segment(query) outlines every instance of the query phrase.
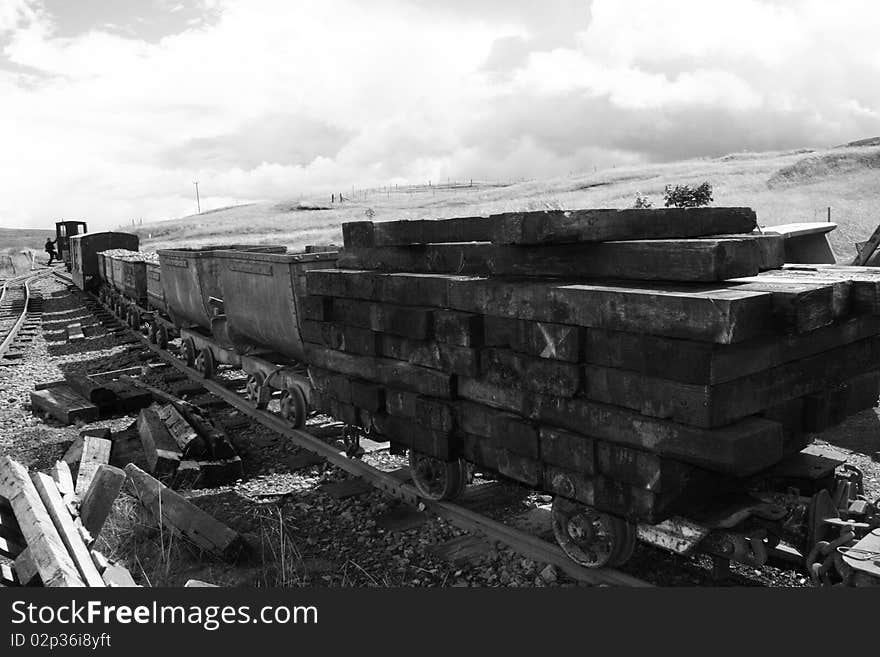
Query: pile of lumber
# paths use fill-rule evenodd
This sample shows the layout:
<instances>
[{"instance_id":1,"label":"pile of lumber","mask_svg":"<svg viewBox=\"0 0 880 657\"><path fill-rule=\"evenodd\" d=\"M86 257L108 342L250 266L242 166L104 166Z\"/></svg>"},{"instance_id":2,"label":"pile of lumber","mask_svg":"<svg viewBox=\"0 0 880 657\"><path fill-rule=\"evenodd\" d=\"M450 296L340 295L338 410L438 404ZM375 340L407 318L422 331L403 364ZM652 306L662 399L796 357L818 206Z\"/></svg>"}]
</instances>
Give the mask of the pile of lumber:
<instances>
[{"instance_id":1,"label":"pile of lumber","mask_svg":"<svg viewBox=\"0 0 880 657\"><path fill-rule=\"evenodd\" d=\"M75 482L67 462L58 461L50 473L38 472L30 473L24 466L7 456L0 457L0 554L13 562L11 566L0 566L0 586L137 586L128 570L118 564L111 563L99 552L92 547L101 530L126 479L124 471L94 460L94 447L90 445L82 452L82 461Z\"/></svg>"},{"instance_id":2,"label":"pile of lumber","mask_svg":"<svg viewBox=\"0 0 880 657\"><path fill-rule=\"evenodd\" d=\"M35 384L35 390L30 393L32 409L39 410L65 424L72 424L78 421L88 423L99 419L132 413L152 403L152 397L150 393L121 380L104 380L100 377L82 374L68 374L61 380Z\"/></svg>"},{"instance_id":3,"label":"pile of lumber","mask_svg":"<svg viewBox=\"0 0 880 657\"><path fill-rule=\"evenodd\" d=\"M548 211L431 221L359 222L342 226L345 244L336 269L307 272L307 295L299 307L316 408L387 437L391 443L442 459L463 458L534 487L639 520L660 521L688 496L761 471L804 447L810 435L876 402L880 377L880 277L865 269L817 267L812 271L783 267L783 238L758 232L754 212L746 207L697 209Z\"/></svg>"}]
</instances>

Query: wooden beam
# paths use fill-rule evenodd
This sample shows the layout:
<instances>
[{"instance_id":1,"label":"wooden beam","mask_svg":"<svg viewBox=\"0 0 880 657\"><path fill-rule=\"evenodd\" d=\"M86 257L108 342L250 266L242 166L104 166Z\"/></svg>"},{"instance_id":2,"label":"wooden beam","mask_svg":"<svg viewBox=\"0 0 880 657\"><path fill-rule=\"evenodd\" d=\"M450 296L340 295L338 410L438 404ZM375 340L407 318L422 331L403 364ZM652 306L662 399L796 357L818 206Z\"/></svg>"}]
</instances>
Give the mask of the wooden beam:
<instances>
[{"instance_id":1,"label":"wooden beam","mask_svg":"<svg viewBox=\"0 0 880 657\"><path fill-rule=\"evenodd\" d=\"M756 213L749 208L722 208L672 208L637 210L596 209L507 213L485 217L383 222L354 222L342 224L345 248L388 246L450 242L490 241L501 244L538 244L648 239L687 238L730 233L749 233L756 227Z\"/></svg>"},{"instance_id":2,"label":"wooden beam","mask_svg":"<svg viewBox=\"0 0 880 657\"><path fill-rule=\"evenodd\" d=\"M57 486L59 491L63 497L75 496L75 486L69 465L64 461L57 461L53 467L52 472L52 476Z\"/></svg>"},{"instance_id":3,"label":"wooden beam","mask_svg":"<svg viewBox=\"0 0 880 657\"><path fill-rule=\"evenodd\" d=\"M157 520L171 529L179 532L200 548L220 555L228 559L237 559L248 546L240 535L210 515L133 464L129 464L125 469L132 490L144 506L149 509Z\"/></svg>"},{"instance_id":4,"label":"wooden beam","mask_svg":"<svg viewBox=\"0 0 880 657\"><path fill-rule=\"evenodd\" d=\"M30 392L30 398L32 406L42 410L49 415L66 424L72 424L78 420L86 423L96 421L99 415L99 409L84 398L67 385L62 385L52 388Z\"/></svg>"},{"instance_id":5,"label":"wooden beam","mask_svg":"<svg viewBox=\"0 0 880 657\"><path fill-rule=\"evenodd\" d=\"M133 578L129 570L119 564L111 563L107 567L102 573L103 581L107 587L140 587Z\"/></svg>"},{"instance_id":6,"label":"wooden beam","mask_svg":"<svg viewBox=\"0 0 880 657\"><path fill-rule=\"evenodd\" d=\"M880 244L880 226L879 224L868 240L862 247L852 261L850 265L857 266L864 266L870 259Z\"/></svg>"},{"instance_id":7,"label":"wooden beam","mask_svg":"<svg viewBox=\"0 0 880 657\"><path fill-rule=\"evenodd\" d=\"M161 477L173 475L179 466L182 458L182 452L157 412L152 408L141 409L138 419L138 431L150 471Z\"/></svg>"},{"instance_id":8,"label":"wooden beam","mask_svg":"<svg viewBox=\"0 0 880 657\"><path fill-rule=\"evenodd\" d=\"M84 586L83 581L56 528L38 492L24 467L7 456L1 456L0 461L0 495L9 500L40 576L46 586Z\"/></svg>"},{"instance_id":9,"label":"wooden beam","mask_svg":"<svg viewBox=\"0 0 880 657\"><path fill-rule=\"evenodd\" d=\"M439 273L482 276L593 277L644 280L695 282L715 282L737 277L752 276L764 270L781 267L784 262L783 237L766 235L713 239L620 241L585 244L532 247L500 246L484 243L448 244L347 250L341 253L337 265L342 268L379 270L389 272Z\"/></svg>"},{"instance_id":10,"label":"wooden beam","mask_svg":"<svg viewBox=\"0 0 880 657\"><path fill-rule=\"evenodd\" d=\"M35 585L40 583L40 576L33 558L31 552L30 548L25 548L18 556L15 560L13 567L20 583L23 586Z\"/></svg>"},{"instance_id":11,"label":"wooden beam","mask_svg":"<svg viewBox=\"0 0 880 657\"><path fill-rule=\"evenodd\" d=\"M126 476L123 470L103 463L98 468L91 484L83 496L79 511L82 524L95 540L97 538L106 520L112 511L113 505L125 482Z\"/></svg>"},{"instance_id":12,"label":"wooden beam","mask_svg":"<svg viewBox=\"0 0 880 657\"><path fill-rule=\"evenodd\" d=\"M88 488L98 468L102 464L107 464L109 461L112 442L109 440L92 436L85 436L82 456L80 462L75 489L77 494L81 496Z\"/></svg>"},{"instance_id":13,"label":"wooden beam","mask_svg":"<svg viewBox=\"0 0 880 657\"><path fill-rule=\"evenodd\" d=\"M32 473L32 480L62 540L85 583L91 587L103 587L104 583L93 562L90 553L79 532L52 478L42 472Z\"/></svg>"}]
</instances>

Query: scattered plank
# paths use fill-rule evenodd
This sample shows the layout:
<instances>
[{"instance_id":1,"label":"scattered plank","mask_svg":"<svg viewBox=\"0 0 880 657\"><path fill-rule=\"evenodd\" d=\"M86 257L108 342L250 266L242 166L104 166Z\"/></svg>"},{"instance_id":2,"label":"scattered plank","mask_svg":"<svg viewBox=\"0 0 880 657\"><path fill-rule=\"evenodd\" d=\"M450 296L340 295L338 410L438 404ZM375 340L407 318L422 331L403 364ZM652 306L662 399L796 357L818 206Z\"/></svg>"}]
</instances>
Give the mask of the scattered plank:
<instances>
[{"instance_id":1,"label":"scattered plank","mask_svg":"<svg viewBox=\"0 0 880 657\"><path fill-rule=\"evenodd\" d=\"M124 470L105 464L101 464L98 469L89 487L83 496L79 511L83 527L96 539L100 533L107 518L111 513L113 505L125 482L126 476Z\"/></svg>"},{"instance_id":2,"label":"scattered plank","mask_svg":"<svg viewBox=\"0 0 880 657\"><path fill-rule=\"evenodd\" d=\"M75 489L77 494L82 496L91 484L99 466L108 463L112 446L111 441L106 439L93 436L85 436L82 455L79 466Z\"/></svg>"},{"instance_id":3,"label":"scattered plank","mask_svg":"<svg viewBox=\"0 0 880 657\"><path fill-rule=\"evenodd\" d=\"M93 562L90 553L79 532L52 478L45 474L40 472L32 474L32 480L63 542L87 586L94 587L103 587L104 583Z\"/></svg>"},{"instance_id":4,"label":"scattered plank","mask_svg":"<svg viewBox=\"0 0 880 657\"><path fill-rule=\"evenodd\" d=\"M166 477L174 474L178 468L183 457L182 451L167 427L160 417L157 411L151 408L141 409L138 419L138 431L143 447L147 463L150 471L159 477Z\"/></svg>"},{"instance_id":5,"label":"scattered plank","mask_svg":"<svg viewBox=\"0 0 880 657\"><path fill-rule=\"evenodd\" d=\"M34 562L36 568L46 586L84 586L76 566L70 556L38 492L24 467L7 456L0 456L0 496L4 497L10 502Z\"/></svg>"},{"instance_id":6,"label":"scattered plank","mask_svg":"<svg viewBox=\"0 0 880 657\"><path fill-rule=\"evenodd\" d=\"M31 406L40 409L65 424L72 424L78 421L86 423L97 420L100 409L78 394L70 386L62 385L52 388L30 392Z\"/></svg>"},{"instance_id":7,"label":"scattered plank","mask_svg":"<svg viewBox=\"0 0 880 657\"><path fill-rule=\"evenodd\" d=\"M170 528L180 532L200 548L223 556L228 559L236 559L249 548L240 535L199 508L136 466L130 464L124 468L133 492L145 507L149 509L158 520Z\"/></svg>"},{"instance_id":8,"label":"scattered plank","mask_svg":"<svg viewBox=\"0 0 880 657\"><path fill-rule=\"evenodd\" d=\"M19 582L21 586L41 585L41 579L32 555L30 548L28 547L21 552L15 560L13 567L16 573Z\"/></svg>"},{"instance_id":9,"label":"scattered plank","mask_svg":"<svg viewBox=\"0 0 880 657\"><path fill-rule=\"evenodd\" d=\"M109 564L102 574L102 579L106 587L141 587L135 581L129 570L118 564Z\"/></svg>"}]
</instances>

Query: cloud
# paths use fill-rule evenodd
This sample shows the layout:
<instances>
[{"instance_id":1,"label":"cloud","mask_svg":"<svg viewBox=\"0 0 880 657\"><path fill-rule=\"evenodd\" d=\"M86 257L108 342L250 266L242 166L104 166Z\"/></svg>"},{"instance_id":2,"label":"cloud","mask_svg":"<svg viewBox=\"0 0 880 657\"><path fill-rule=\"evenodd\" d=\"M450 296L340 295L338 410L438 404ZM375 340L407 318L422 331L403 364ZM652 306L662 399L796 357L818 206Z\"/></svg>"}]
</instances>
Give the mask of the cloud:
<instances>
[{"instance_id":1,"label":"cloud","mask_svg":"<svg viewBox=\"0 0 880 657\"><path fill-rule=\"evenodd\" d=\"M529 0L396 0L297 2L278 0L156 0L150 2L82 0L75 17L67 2L7 0L0 9L0 176L0 224L38 226L58 217L86 217L99 226L122 225L134 217L163 218L192 211L192 180L198 179L206 208L253 199L290 199L302 194L365 185L447 178L537 178L608 165L755 150L830 145L880 133L880 86L873 84L880 68L880 5L862 0L847 2L748 0L726 2L615 0L533 2Z\"/></svg>"}]
</instances>

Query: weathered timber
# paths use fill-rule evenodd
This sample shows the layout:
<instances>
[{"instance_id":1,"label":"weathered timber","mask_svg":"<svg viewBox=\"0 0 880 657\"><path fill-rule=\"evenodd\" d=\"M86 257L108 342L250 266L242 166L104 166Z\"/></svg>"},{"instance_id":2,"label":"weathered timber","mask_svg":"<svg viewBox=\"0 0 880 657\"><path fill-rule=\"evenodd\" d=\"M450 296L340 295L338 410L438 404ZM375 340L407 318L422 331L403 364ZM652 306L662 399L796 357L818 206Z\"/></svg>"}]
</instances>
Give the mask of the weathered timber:
<instances>
[{"instance_id":1,"label":"weathered timber","mask_svg":"<svg viewBox=\"0 0 880 657\"><path fill-rule=\"evenodd\" d=\"M349 387L351 398L351 403L358 408L363 409L371 413L375 413L384 410L385 406L384 388L374 383L365 382L357 380L352 380Z\"/></svg>"},{"instance_id":2,"label":"weathered timber","mask_svg":"<svg viewBox=\"0 0 880 657\"><path fill-rule=\"evenodd\" d=\"M482 346L483 330L483 317L478 314L447 310L434 310L434 336L437 341L463 347L478 347Z\"/></svg>"},{"instance_id":3,"label":"weathered timber","mask_svg":"<svg viewBox=\"0 0 880 657\"><path fill-rule=\"evenodd\" d=\"M480 369L486 380L501 385L532 390L539 393L567 397L573 397L581 387L581 369L577 364L560 361L523 355L508 349L487 348L480 352Z\"/></svg>"},{"instance_id":4,"label":"weathered timber","mask_svg":"<svg viewBox=\"0 0 880 657\"><path fill-rule=\"evenodd\" d=\"M597 446L597 460L599 472L609 478L634 486L657 492L681 489L685 487L694 471L693 467L675 460L663 458L655 454L600 440Z\"/></svg>"},{"instance_id":5,"label":"weathered timber","mask_svg":"<svg viewBox=\"0 0 880 657\"><path fill-rule=\"evenodd\" d=\"M99 409L68 386L59 386L39 391L32 391L30 394L31 406L40 409L65 424L71 424L77 421L81 421L87 423L97 420L99 415Z\"/></svg>"},{"instance_id":6,"label":"weathered timber","mask_svg":"<svg viewBox=\"0 0 880 657\"><path fill-rule=\"evenodd\" d=\"M446 401L436 399L401 390L387 390L386 395L386 409L389 414L410 419L423 426L445 432L453 432L456 427L456 413L452 404Z\"/></svg>"},{"instance_id":7,"label":"weathered timber","mask_svg":"<svg viewBox=\"0 0 880 657\"><path fill-rule=\"evenodd\" d=\"M782 331L789 329L795 332L804 333L831 324L835 318L834 286L829 284L799 283L782 280L768 280L772 277L753 277L758 280L746 278L734 279L730 281L739 284L739 289L770 293L773 304L773 316Z\"/></svg>"},{"instance_id":8,"label":"weathered timber","mask_svg":"<svg viewBox=\"0 0 880 657\"><path fill-rule=\"evenodd\" d=\"M59 491L63 497L75 496L75 484L72 476L70 466L64 460L55 462L51 472L52 477Z\"/></svg>"},{"instance_id":9,"label":"weathered timber","mask_svg":"<svg viewBox=\"0 0 880 657\"><path fill-rule=\"evenodd\" d=\"M504 413L490 407L470 402L460 401L455 403L455 411L456 425L461 431L474 437L483 439L489 446L503 449L535 460L539 459L539 444L538 431L534 424L523 418L511 413Z\"/></svg>"},{"instance_id":10,"label":"weathered timber","mask_svg":"<svg viewBox=\"0 0 880 657\"><path fill-rule=\"evenodd\" d=\"M95 382L90 376L79 374L67 374L65 376L68 386L74 390L85 399L102 409L109 407L114 403L114 393L108 389L104 383Z\"/></svg>"},{"instance_id":11,"label":"weathered timber","mask_svg":"<svg viewBox=\"0 0 880 657\"><path fill-rule=\"evenodd\" d=\"M463 347L442 342L413 340L389 334L377 334L377 341L380 355L384 357L431 369L463 376L479 376L480 352L474 348Z\"/></svg>"},{"instance_id":12,"label":"weathered timber","mask_svg":"<svg viewBox=\"0 0 880 657\"><path fill-rule=\"evenodd\" d=\"M40 472L32 474L32 480L59 535L86 585L92 587L103 587L104 583L93 562L90 553L79 532L52 478L45 474Z\"/></svg>"},{"instance_id":13,"label":"weathered timber","mask_svg":"<svg viewBox=\"0 0 880 657\"><path fill-rule=\"evenodd\" d=\"M731 345L721 345L628 332L589 329L584 332L584 359L588 363L638 372L646 375L699 385L723 383L815 355L859 341L880 333L880 320L876 317L854 317L805 334L764 337Z\"/></svg>"},{"instance_id":14,"label":"weathered timber","mask_svg":"<svg viewBox=\"0 0 880 657\"><path fill-rule=\"evenodd\" d=\"M382 247L341 252L338 263L341 268L366 269L394 272L441 273L484 276L530 276L593 277L665 281L710 282L757 274L762 270L781 267L784 261L781 248L768 250L761 245L765 241L782 244L782 237L767 235L717 239L649 240L534 247L500 246L484 243L442 244L402 247Z\"/></svg>"},{"instance_id":15,"label":"weathered timber","mask_svg":"<svg viewBox=\"0 0 880 657\"><path fill-rule=\"evenodd\" d=\"M37 567L29 547L23 550L15 559L13 566L19 582L21 586L36 586L42 583Z\"/></svg>"},{"instance_id":16,"label":"weathered timber","mask_svg":"<svg viewBox=\"0 0 880 657\"><path fill-rule=\"evenodd\" d=\"M552 427L541 426L539 434L541 460L546 464L563 468L588 475L593 475L597 473L596 440L584 435Z\"/></svg>"},{"instance_id":17,"label":"weathered timber","mask_svg":"<svg viewBox=\"0 0 880 657\"><path fill-rule=\"evenodd\" d=\"M374 418L374 429L381 435L386 437L390 442L404 445L424 454L443 460L448 460L458 456L460 438L454 434L427 428L405 418L386 414L377 414Z\"/></svg>"},{"instance_id":18,"label":"weathered timber","mask_svg":"<svg viewBox=\"0 0 880 657\"><path fill-rule=\"evenodd\" d=\"M219 554L228 559L237 559L248 547L240 535L199 508L180 495L134 465L130 464L125 469L131 488L142 504L151 511L157 519L171 529L181 533L202 549Z\"/></svg>"},{"instance_id":19,"label":"weathered timber","mask_svg":"<svg viewBox=\"0 0 880 657\"><path fill-rule=\"evenodd\" d=\"M158 477L172 476L177 469L183 457L182 451L155 409L149 408L141 410L138 419L138 431L150 471Z\"/></svg>"},{"instance_id":20,"label":"weathered timber","mask_svg":"<svg viewBox=\"0 0 880 657\"><path fill-rule=\"evenodd\" d=\"M61 459L72 468L78 467L81 459L85 437L92 436L110 440L112 434L110 428L100 428L81 431L79 435L71 444Z\"/></svg>"},{"instance_id":21,"label":"weathered timber","mask_svg":"<svg viewBox=\"0 0 880 657\"><path fill-rule=\"evenodd\" d=\"M582 336L582 328L561 324L486 316L484 320L484 328L483 343L488 347L509 347L515 351L534 356L576 363L580 361Z\"/></svg>"},{"instance_id":22,"label":"weathered timber","mask_svg":"<svg viewBox=\"0 0 880 657\"><path fill-rule=\"evenodd\" d=\"M82 454L79 465L76 483L76 493L81 496L83 495L90 485L100 465L108 463L112 446L112 441L92 436L85 436L84 441Z\"/></svg>"},{"instance_id":23,"label":"weathered timber","mask_svg":"<svg viewBox=\"0 0 880 657\"><path fill-rule=\"evenodd\" d=\"M208 451L207 441L198 432L174 403L169 403L159 408L156 412L157 416L165 426L176 447L164 447L168 450L180 452L181 457L202 456Z\"/></svg>"},{"instance_id":24,"label":"weathered timber","mask_svg":"<svg viewBox=\"0 0 880 657\"><path fill-rule=\"evenodd\" d=\"M322 320L328 319L328 298L337 297L376 301L395 304L421 306L436 308L445 308L449 307L448 286L451 280L465 280L469 277L412 273L387 273L333 269L307 271L307 284L310 295L323 295L305 297L309 306L309 319Z\"/></svg>"},{"instance_id":25,"label":"weathered timber","mask_svg":"<svg viewBox=\"0 0 880 657\"><path fill-rule=\"evenodd\" d=\"M626 370L584 365L584 396L589 399L634 409L647 416L662 418L704 428L717 427L760 412L785 401L821 391L834 381L843 381L870 370L880 368L880 338L873 337L722 383L711 385L687 384Z\"/></svg>"},{"instance_id":26,"label":"weathered timber","mask_svg":"<svg viewBox=\"0 0 880 657\"><path fill-rule=\"evenodd\" d=\"M81 322L76 322L68 325L66 329L67 337L68 342L76 342L85 340L85 336L83 332L83 328Z\"/></svg>"},{"instance_id":27,"label":"weathered timber","mask_svg":"<svg viewBox=\"0 0 880 657\"><path fill-rule=\"evenodd\" d=\"M437 397L450 398L454 391L453 375L389 359L356 356L336 351L310 346L306 347L306 358L308 362L321 368L387 385L391 385Z\"/></svg>"},{"instance_id":28,"label":"weathered timber","mask_svg":"<svg viewBox=\"0 0 880 657\"><path fill-rule=\"evenodd\" d=\"M103 463L98 469L89 487L83 496L79 512L83 527L96 539L99 535L107 518L111 513L113 505L125 482L126 475L123 470Z\"/></svg>"},{"instance_id":29,"label":"weathered timber","mask_svg":"<svg viewBox=\"0 0 880 657\"><path fill-rule=\"evenodd\" d=\"M113 404L114 411L121 414L131 413L137 411L150 405L153 401L151 393L145 390L140 389L124 381L118 380L113 381L108 381L103 385L114 395Z\"/></svg>"},{"instance_id":30,"label":"weathered timber","mask_svg":"<svg viewBox=\"0 0 880 657\"><path fill-rule=\"evenodd\" d=\"M713 470L735 475L750 475L778 461L782 455L783 431L779 423L753 418L747 418L733 424L709 430L644 416L631 410L578 398L568 399L541 397L534 400L533 414L540 422L677 459Z\"/></svg>"},{"instance_id":31,"label":"weathered timber","mask_svg":"<svg viewBox=\"0 0 880 657\"><path fill-rule=\"evenodd\" d=\"M449 282L450 306L457 309L494 316L665 336L708 342L735 343L767 333L771 330L767 320L772 311L772 299L769 293L737 290L732 287L681 286L640 284L636 287L620 283L597 285L573 284L516 280L470 279Z\"/></svg>"},{"instance_id":32,"label":"weathered timber","mask_svg":"<svg viewBox=\"0 0 880 657\"><path fill-rule=\"evenodd\" d=\"M0 496L8 500L13 510L36 568L45 586L84 586L83 582L38 492L24 467L7 456L0 456Z\"/></svg>"},{"instance_id":33,"label":"weathered timber","mask_svg":"<svg viewBox=\"0 0 880 657\"><path fill-rule=\"evenodd\" d=\"M484 437L465 434L463 437L462 452L466 459L479 465L493 470L507 477L536 488L541 487L543 469L540 463L535 459L523 456L501 447L494 446Z\"/></svg>"},{"instance_id":34,"label":"weathered timber","mask_svg":"<svg viewBox=\"0 0 880 657\"><path fill-rule=\"evenodd\" d=\"M344 243L347 249L353 248L446 242L492 241L503 244L536 244L643 239L684 238L730 233L749 233L757 224L755 212L749 208L667 208L645 210L587 209L583 210L545 211L498 214L487 217L385 222L355 222L343 224Z\"/></svg>"}]
</instances>

